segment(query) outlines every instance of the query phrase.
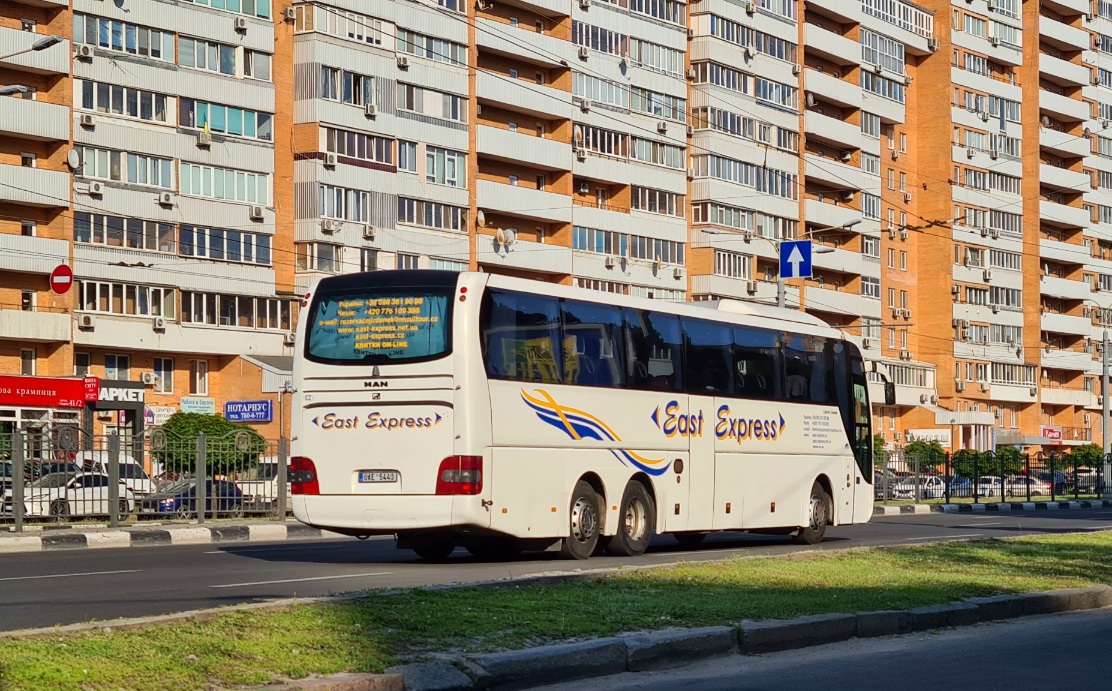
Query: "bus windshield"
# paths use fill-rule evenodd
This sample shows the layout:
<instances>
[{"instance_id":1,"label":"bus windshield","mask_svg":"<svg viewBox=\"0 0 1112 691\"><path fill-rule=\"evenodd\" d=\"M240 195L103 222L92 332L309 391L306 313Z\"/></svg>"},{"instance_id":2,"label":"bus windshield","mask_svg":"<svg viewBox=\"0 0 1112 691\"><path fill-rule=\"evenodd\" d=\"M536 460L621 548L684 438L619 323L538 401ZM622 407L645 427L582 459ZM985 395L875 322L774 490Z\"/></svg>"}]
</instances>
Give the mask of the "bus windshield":
<instances>
[{"instance_id":1,"label":"bus windshield","mask_svg":"<svg viewBox=\"0 0 1112 691\"><path fill-rule=\"evenodd\" d=\"M417 362L435 359L448 354L451 349L450 317L451 301L455 287L453 283L436 285L378 285L322 286L310 309L305 351L306 358L320 363L346 365Z\"/></svg>"}]
</instances>

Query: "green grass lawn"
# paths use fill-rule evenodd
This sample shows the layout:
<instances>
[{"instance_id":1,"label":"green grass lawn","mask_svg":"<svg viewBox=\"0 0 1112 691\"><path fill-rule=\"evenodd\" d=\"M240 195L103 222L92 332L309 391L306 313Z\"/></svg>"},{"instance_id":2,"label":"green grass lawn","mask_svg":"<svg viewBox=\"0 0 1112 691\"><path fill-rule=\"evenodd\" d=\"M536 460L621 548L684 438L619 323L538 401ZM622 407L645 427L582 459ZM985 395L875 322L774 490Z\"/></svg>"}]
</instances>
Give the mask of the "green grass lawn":
<instances>
[{"instance_id":1,"label":"green grass lawn","mask_svg":"<svg viewBox=\"0 0 1112 691\"><path fill-rule=\"evenodd\" d=\"M668 627L734 624L745 618L775 619L807 614L907 608L976 596L1112 583L1112 532L955 543L930 547L811 553L777 558L734 558L655 569L632 570L599 579L544 585L515 585L377 594L348 602L226 614L207 621L189 621L125 631L53 635L0 641L0 691L64 689L185 689L224 688L341 671L379 671L396 662L434 652L488 651Z\"/></svg>"}]
</instances>

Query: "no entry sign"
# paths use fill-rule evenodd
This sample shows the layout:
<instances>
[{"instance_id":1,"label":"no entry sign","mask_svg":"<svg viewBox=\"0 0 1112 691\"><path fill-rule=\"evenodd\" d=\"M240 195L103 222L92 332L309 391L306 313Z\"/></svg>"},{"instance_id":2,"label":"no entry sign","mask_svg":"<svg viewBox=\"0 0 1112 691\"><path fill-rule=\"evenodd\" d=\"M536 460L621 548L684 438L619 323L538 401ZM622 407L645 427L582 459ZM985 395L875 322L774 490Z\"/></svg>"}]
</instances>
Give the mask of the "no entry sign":
<instances>
[{"instance_id":1,"label":"no entry sign","mask_svg":"<svg viewBox=\"0 0 1112 691\"><path fill-rule=\"evenodd\" d=\"M63 295L69 291L73 284L73 271L68 265L62 264L54 268L49 277L50 290L59 295Z\"/></svg>"}]
</instances>

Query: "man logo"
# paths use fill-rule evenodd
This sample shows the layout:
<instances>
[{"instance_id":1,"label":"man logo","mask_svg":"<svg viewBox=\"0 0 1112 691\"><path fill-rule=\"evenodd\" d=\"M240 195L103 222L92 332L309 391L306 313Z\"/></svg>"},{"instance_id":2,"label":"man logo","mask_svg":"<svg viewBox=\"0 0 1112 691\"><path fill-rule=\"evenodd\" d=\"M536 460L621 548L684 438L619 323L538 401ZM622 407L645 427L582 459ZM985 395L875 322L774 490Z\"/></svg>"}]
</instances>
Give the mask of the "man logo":
<instances>
[{"instance_id":1,"label":"man logo","mask_svg":"<svg viewBox=\"0 0 1112 691\"><path fill-rule=\"evenodd\" d=\"M364 388L387 388L390 382L386 381L373 380L364 382Z\"/></svg>"}]
</instances>

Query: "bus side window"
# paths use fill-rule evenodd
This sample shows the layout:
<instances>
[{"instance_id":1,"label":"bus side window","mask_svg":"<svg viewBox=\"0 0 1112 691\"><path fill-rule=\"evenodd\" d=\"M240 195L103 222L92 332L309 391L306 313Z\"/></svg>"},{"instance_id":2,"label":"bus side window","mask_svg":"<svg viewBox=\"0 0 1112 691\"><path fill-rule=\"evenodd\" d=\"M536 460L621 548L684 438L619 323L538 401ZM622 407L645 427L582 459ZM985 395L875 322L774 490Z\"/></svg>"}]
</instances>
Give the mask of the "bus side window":
<instances>
[{"instance_id":1,"label":"bus side window","mask_svg":"<svg viewBox=\"0 0 1112 691\"><path fill-rule=\"evenodd\" d=\"M727 395L733 392L735 378L730 375L733 368L732 345L732 335L730 326L686 318L682 320L685 337L685 376L688 393L707 395Z\"/></svg>"},{"instance_id":2,"label":"bus side window","mask_svg":"<svg viewBox=\"0 0 1112 691\"><path fill-rule=\"evenodd\" d=\"M682 391L682 343L679 318L673 315L658 314L635 310L625 310L625 320L630 360L627 370L630 388L645 390Z\"/></svg>"},{"instance_id":3,"label":"bus side window","mask_svg":"<svg viewBox=\"0 0 1112 691\"><path fill-rule=\"evenodd\" d=\"M489 294L489 314L484 322L483 339L485 347L488 374L491 378L550 384L562 382L562 358L555 355L564 352L559 336L559 305L556 298L492 290Z\"/></svg>"},{"instance_id":4,"label":"bus side window","mask_svg":"<svg viewBox=\"0 0 1112 691\"><path fill-rule=\"evenodd\" d=\"M735 395L744 398L771 400L780 398L781 383L777 358L776 333L748 327L735 327L733 330Z\"/></svg>"},{"instance_id":5,"label":"bus side window","mask_svg":"<svg viewBox=\"0 0 1112 691\"><path fill-rule=\"evenodd\" d=\"M622 314L618 307L570 301L564 301L562 305L562 318L565 342L564 383L603 387L625 387L626 371L623 364Z\"/></svg>"}]
</instances>

